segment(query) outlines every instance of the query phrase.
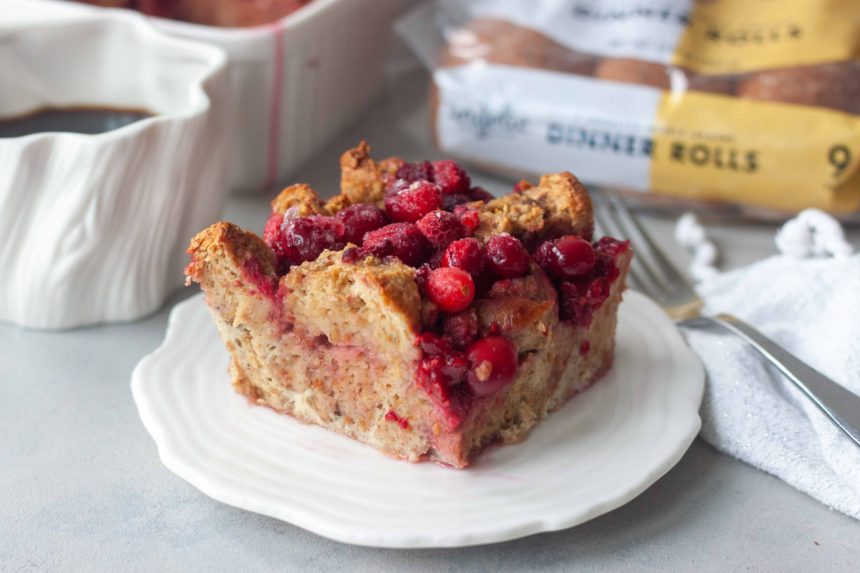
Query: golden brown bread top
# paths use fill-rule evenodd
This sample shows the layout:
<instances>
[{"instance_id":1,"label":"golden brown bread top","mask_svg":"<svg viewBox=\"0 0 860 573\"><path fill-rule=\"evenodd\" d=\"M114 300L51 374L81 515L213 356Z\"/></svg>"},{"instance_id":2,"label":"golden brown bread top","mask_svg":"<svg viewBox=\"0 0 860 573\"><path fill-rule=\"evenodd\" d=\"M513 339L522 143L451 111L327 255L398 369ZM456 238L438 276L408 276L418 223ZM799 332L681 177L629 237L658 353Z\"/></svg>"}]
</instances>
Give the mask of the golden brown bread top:
<instances>
[{"instance_id":1,"label":"golden brown bread top","mask_svg":"<svg viewBox=\"0 0 860 573\"><path fill-rule=\"evenodd\" d=\"M238 270L243 269L249 260L256 261L263 276L276 280L275 257L270 247L258 236L231 223L222 221L214 224L200 232L192 239L187 252L191 255L191 260L185 272L188 279L201 282L205 272L215 264L220 266L231 265Z\"/></svg>"},{"instance_id":2,"label":"golden brown bread top","mask_svg":"<svg viewBox=\"0 0 860 573\"><path fill-rule=\"evenodd\" d=\"M422 302L415 279L416 270L396 260L381 260L370 255L350 264L342 261L343 252L324 251L317 259L294 267L278 281L274 252L261 238L230 223L218 222L193 237L188 251L192 259L186 270L189 279L201 283L205 291L226 293L241 286L244 294L251 297L270 295L273 303L288 316L294 313L312 314L315 307L323 308L341 296L342 312L349 312L351 302L346 292L370 292L373 303L402 318L402 326L419 332L423 314L433 314L426 301ZM592 206L587 190L571 173L563 172L542 177L537 185L521 182L516 192L487 202L477 201L467 204L479 213L479 225L474 234L480 241L505 231L533 245L543 239L572 233L590 238L593 228ZM272 202L273 212L282 213L292 209L298 216L329 215L357 202L381 203L387 177L392 177L404 160L395 157L376 162L370 156L370 146L362 142L342 156L342 193L324 203L309 185L297 184L286 188ZM537 344L539 331L516 333L527 324L540 323L546 328L554 310L554 292L548 283L534 292L496 293L477 307L482 323L499 322L514 339L524 335L523 346ZM520 281L501 281L505 284L532 284L524 279ZM280 291L283 301L273 295Z\"/></svg>"},{"instance_id":3,"label":"golden brown bread top","mask_svg":"<svg viewBox=\"0 0 860 573\"><path fill-rule=\"evenodd\" d=\"M483 241L493 234L507 232L527 242L569 234L576 234L590 238L593 231L593 214L591 201L588 192L579 180L568 171L543 176L536 186L523 181L519 186L522 191L509 194L485 203L480 201L469 204L479 212L480 225L474 234ZM393 156L376 163L370 156L370 146L362 140L358 146L344 153L340 160L342 172L340 194L330 199L323 205L319 197L308 185L300 184L288 187L272 202L273 210L282 213L293 206L301 214L332 214L355 203L370 202L381 206L384 195L386 177L392 177L404 160Z\"/></svg>"},{"instance_id":4,"label":"golden brown bread top","mask_svg":"<svg viewBox=\"0 0 860 573\"><path fill-rule=\"evenodd\" d=\"M555 174L543 176L537 186L531 186L522 191L503 196L478 207L480 218L480 225L475 233L476 237L485 240L495 234L506 232L519 238L528 244L540 239L551 238L566 234L576 234L590 238L593 231L593 211L589 194L579 180L568 171Z\"/></svg>"},{"instance_id":5,"label":"golden brown bread top","mask_svg":"<svg viewBox=\"0 0 860 573\"><path fill-rule=\"evenodd\" d=\"M417 332L420 328L421 300L415 280L415 269L393 259L383 261L373 256L368 256L354 263L343 263L342 252L324 251L317 259L294 267L278 281L273 251L260 237L231 223L218 222L197 234L192 240L188 250L192 260L186 268L187 279L200 283L207 295L235 291L241 286L245 295L257 297L275 293L280 286L284 300L271 300L276 305L281 305L288 315L299 310L293 306L326 308L330 302L346 292L348 285L360 283L356 290L370 292L375 301L389 312L402 316L406 327ZM349 302L340 310L345 313L349 311Z\"/></svg>"},{"instance_id":6,"label":"golden brown bread top","mask_svg":"<svg viewBox=\"0 0 860 573\"><path fill-rule=\"evenodd\" d=\"M347 295L345 305L338 311L346 315L357 305L368 305L368 299L360 300L354 293L364 292L377 299L376 303L387 310L401 315L408 328L417 333L421 325L421 299L415 279L415 269L393 259L381 260L371 255L352 263L343 263L342 253L325 250L315 261L303 263L293 268L283 278L281 283L287 294L303 293L302 297L288 302L287 307L300 304L308 307L306 312L311 313L314 308L327 308L322 300L336 300L345 293L352 292L352 297Z\"/></svg>"},{"instance_id":7,"label":"golden brown bread top","mask_svg":"<svg viewBox=\"0 0 860 573\"><path fill-rule=\"evenodd\" d=\"M382 176L382 170L370 156L370 147L365 141L361 141L358 146L345 152L340 158L341 176L341 194L347 198L350 204L366 202L377 203L382 201L384 194L384 184Z\"/></svg>"},{"instance_id":8,"label":"golden brown bread top","mask_svg":"<svg viewBox=\"0 0 860 573\"><path fill-rule=\"evenodd\" d=\"M317 194L309 185L301 183L292 185L284 189L271 203L272 211L283 214L290 208L295 208L297 216L304 217L315 215L324 214L328 212Z\"/></svg>"}]
</instances>

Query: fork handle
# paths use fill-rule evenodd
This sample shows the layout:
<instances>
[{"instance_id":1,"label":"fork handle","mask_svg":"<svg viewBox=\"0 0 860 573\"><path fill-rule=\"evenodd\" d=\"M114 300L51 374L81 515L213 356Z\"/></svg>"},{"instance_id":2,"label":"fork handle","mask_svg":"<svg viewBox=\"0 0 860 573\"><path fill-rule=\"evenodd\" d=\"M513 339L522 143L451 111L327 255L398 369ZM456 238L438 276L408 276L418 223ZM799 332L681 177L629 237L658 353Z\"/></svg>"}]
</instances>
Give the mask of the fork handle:
<instances>
[{"instance_id":1,"label":"fork handle","mask_svg":"<svg viewBox=\"0 0 860 573\"><path fill-rule=\"evenodd\" d=\"M860 447L860 396L854 394L800 360L750 325L731 315L719 314L710 319L742 338L773 364L810 399L826 415Z\"/></svg>"}]
</instances>

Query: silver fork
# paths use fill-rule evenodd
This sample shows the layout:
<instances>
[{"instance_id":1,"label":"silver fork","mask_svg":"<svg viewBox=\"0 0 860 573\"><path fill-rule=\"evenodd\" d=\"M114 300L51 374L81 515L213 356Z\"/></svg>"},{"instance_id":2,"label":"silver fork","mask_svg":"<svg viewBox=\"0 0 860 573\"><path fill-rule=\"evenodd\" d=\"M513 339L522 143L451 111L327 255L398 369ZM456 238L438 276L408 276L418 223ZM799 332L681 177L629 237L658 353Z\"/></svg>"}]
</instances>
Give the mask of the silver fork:
<instances>
[{"instance_id":1,"label":"silver fork","mask_svg":"<svg viewBox=\"0 0 860 573\"><path fill-rule=\"evenodd\" d=\"M729 314L710 316L701 315L702 302L689 283L649 236L620 196L606 189L594 194L595 218L599 229L605 234L630 240L634 250L634 258L628 277L631 286L655 299L678 324L687 327L709 329L724 329L742 338L774 365L810 400L860 447L860 396L855 395L805 363L748 324Z\"/></svg>"}]
</instances>

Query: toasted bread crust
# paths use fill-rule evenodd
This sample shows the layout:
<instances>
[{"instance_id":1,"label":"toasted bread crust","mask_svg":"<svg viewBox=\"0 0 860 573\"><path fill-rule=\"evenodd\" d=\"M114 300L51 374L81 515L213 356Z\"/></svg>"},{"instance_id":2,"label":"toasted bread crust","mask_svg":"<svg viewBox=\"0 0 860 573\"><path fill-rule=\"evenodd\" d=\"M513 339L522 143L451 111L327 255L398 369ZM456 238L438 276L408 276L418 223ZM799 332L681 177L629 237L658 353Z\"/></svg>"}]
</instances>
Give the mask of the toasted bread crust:
<instances>
[{"instance_id":1,"label":"toasted bread crust","mask_svg":"<svg viewBox=\"0 0 860 573\"><path fill-rule=\"evenodd\" d=\"M273 212L284 214L290 209L295 209L296 216L305 217L315 215L320 215L328 213L317 193L307 184L300 183L292 185L284 189L271 203Z\"/></svg>"},{"instance_id":2,"label":"toasted bread crust","mask_svg":"<svg viewBox=\"0 0 860 573\"><path fill-rule=\"evenodd\" d=\"M261 238L252 232L246 231L234 224L222 221L210 226L193 237L187 251L192 258L185 271L188 278L196 282L200 282L211 265L222 266L230 263L237 268L242 268L248 260L258 263L263 276L276 281L275 262L274 254Z\"/></svg>"},{"instance_id":3,"label":"toasted bread crust","mask_svg":"<svg viewBox=\"0 0 860 573\"><path fill-rule=\"evenodd\" d=\"M575 234L590 238L593 232L593 212L589 193L579 180L568 171L543 176L537 185L520 182L522 191L497 198L485 203L480 201L469 204L479 212L480 224L474 234L482 240L504 231L520 238L528 243L568 234ZM319 214L333 214L353 204L365 202L381 205L384 194L384 180L386 175L393 175L404 160L393 156L376 163L370 156L370 146L362 140L359 145L343 154L340 161L342 170L341 193L323 204L318 195L307 184L297 184L286 188L271 204L275 212L283 213L292 208L300 216Z\"/></svg>"},{"instance_id":4,"label":"toasted bread crust","mask_svg":"<svg viewBox=\"0 0 860 573\"><path fill-rule=\"evenodd\" d=\"M361 141L356 147L345 152L340 158L341 174L341 194L352 204L364 202L375 203L381 202L384 194L383 171L370 156L370 147L365 141Z\"/></svg>"}]
</instances>

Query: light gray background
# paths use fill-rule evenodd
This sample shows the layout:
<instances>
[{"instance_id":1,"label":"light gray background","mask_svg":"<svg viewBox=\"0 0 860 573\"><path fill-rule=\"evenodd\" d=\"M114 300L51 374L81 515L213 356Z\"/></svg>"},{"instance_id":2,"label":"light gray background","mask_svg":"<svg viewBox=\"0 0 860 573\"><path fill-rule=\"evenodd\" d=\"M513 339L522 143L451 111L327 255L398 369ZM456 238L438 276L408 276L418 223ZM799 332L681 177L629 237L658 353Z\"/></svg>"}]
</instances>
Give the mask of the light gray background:
<instances>
[{"instance_id":1,"label":"light gray background","mask_svg":"<svg viewBox=\"0 0 860 573\"><path fill-rule=\"evenodd\" d=\"M778 480L719 453L698 439L677 466L646 492L622 508L573 529L492 545L452 550L385 550L342 545L276 520L235 509L209 499L161 466L154 444L138 419L129 386L132 367L162 341L170 306L196 290L188 289L176 293L159 313L131 324L78 329L59 333L29 331L0 324L0 571L62 570L111 571L260 571L509 571L594 569L623 570L666 570L857 571L860 566L860 523L829 509ZM338 189L338 154L365 137L378 157L395 154L409 158L438 157L430 142L423 76L400 81L373 110L291 179L307 182L327 196ZM724 254L724 267L736 266L772 254L772 225L710 225L709 229ZM269 211L270 195L230 199L225 218L259 232ZM672 219L647 216L647 223L679 263L686 258L671 240ZM479 175L475 179L497 193L508 190L510 182Z\"/></svg>"}]
</instances>

